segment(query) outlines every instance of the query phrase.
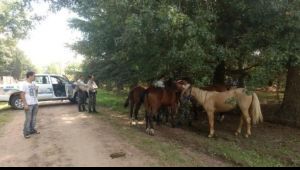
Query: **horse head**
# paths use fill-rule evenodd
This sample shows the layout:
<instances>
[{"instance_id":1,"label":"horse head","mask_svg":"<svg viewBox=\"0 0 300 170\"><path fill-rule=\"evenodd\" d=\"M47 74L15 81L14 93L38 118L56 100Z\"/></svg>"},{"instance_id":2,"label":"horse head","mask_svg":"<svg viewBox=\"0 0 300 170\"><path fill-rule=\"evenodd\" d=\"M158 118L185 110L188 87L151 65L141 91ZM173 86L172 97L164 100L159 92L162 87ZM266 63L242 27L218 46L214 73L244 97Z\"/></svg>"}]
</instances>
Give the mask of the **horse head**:
<instances>
[{"instance_id":1,"label":"horse head","mask_svg":"<svg viewBox=\"0 0 300 170\"><path fill-rule=\"evenodd\" d=\"M191 84L184 80L179 80L175 82L177 83L176 84L177 88L181 90L182 91L184 91L190 88L191 86Z\"/></svg>"},{"instance_id":2,"label":"horse head","mask_svg":"<svg viewBox=\"0 0 300 170\"><path fill-rule=\"evenodd\" d=\"M176 83L177 88L180 89L181 93L181 95L180 100L183 101L190 100L191 98L192 89L192 85L186 81L184 80L178 80Z\"/></svg>"}]
</instances>

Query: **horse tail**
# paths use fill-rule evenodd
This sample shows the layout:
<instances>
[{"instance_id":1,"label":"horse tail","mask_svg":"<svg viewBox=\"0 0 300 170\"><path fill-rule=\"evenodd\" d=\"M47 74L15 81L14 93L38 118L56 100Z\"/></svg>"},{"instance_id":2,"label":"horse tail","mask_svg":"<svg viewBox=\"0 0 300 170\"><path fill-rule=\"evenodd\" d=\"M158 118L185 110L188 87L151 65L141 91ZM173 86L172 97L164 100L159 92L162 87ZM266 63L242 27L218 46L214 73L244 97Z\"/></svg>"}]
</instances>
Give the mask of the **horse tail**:
<instances>
[{"instance_id":1,"label":"horse tail","mask_svg":"<svg viewBox=\"0 0 300 170\"><path fill-rule=\"evenodd\" d=\"M128 96L125 102L124 107L125 108L127 108L129 105L129 98Z\"/></svg>"},{"instance_id":2,"label":"horse tail","mask_svg":"<svg viewBox=\"0 0 300 170\"><path fill-rule=\"evenodd\" d=\"M252 122L254 125L259 123L263 122L263 117L260 104L258 97L256 93L253 93L253 97L252 101L251 108L250 112L252 116Z\"/></svg>"}]
</instances>

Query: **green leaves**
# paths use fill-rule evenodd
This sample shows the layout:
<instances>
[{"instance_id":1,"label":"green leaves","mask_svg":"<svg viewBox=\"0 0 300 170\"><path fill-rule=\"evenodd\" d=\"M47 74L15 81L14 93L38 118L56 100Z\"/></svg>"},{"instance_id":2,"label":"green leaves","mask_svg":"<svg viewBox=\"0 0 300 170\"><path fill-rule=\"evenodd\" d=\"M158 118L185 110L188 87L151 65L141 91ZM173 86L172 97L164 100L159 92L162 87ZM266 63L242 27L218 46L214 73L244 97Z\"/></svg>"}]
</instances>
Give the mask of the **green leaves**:
<instances>
[{"instance_id":1,"label":"green leaves","mask_svg":"<svg viewBox=\"0 0 300 170\"><path fill-rule=\"evenodd\" d=\"M78 29L84 33L84 39L73 45L73 49L86 57L86 68L89 68L88 72L99 73L99 77L104 81L120 81L128 83L151 80L162 74L173 78L190 77L199 85L210 83L215 67L222 61L226 62L227 76L238 78L245 75L245 73L252 75L252 79L246 83L255 86L260 86L273 77L286 71L285 67L287 63L297 64L299 60L299 36L296 36L299 31L299 14L297 9L300 1L278 0L237 0L227 1L181 0L163 0L159 1L147 0L113 0L109 1L103 0L72 0L58 1L50 0L55 8L68 7L80 16L70 23L72 28Z\"/></svg>"},{"instance_id":2,"label":"green leaves","mask_svg":"<svg viewBox=\"0 0 300 170\"><path fill-rule=\"evenodd\" d=\"M232 106L236 106L238 102L236 98L232 97L230 98L229 98L225 100L225 104L231 105Z\"/></svg>"},{"instance_id":3,"label":"green leaves","mask_svg":"<svg viewBox=\"0 0 300 170\"><path fill-rule=\"evenodd\" d=\"M249 96L252 96L254 92L247 90L248 89L243 89L243 93L244 93Z\"/></svg>"},{"instance_id":4,"label":"green leaves","mask_svg":"<svg viewBox=\"0 0 300 170\"><path fill-rule=\"evenodd\" d=\"M38 18L33 16L27 15L29 14L25 11L29 9L25 1L16 0L10 1L5 1L1 0L0 3L0 76L6 76L10 75L17 79L21 78L23 76L26 69L34 69L31 63L25 56L17 47L18 40L25 38L27 34L29 29L33 28L33 22Z\"/></svg>"}]
</instances>

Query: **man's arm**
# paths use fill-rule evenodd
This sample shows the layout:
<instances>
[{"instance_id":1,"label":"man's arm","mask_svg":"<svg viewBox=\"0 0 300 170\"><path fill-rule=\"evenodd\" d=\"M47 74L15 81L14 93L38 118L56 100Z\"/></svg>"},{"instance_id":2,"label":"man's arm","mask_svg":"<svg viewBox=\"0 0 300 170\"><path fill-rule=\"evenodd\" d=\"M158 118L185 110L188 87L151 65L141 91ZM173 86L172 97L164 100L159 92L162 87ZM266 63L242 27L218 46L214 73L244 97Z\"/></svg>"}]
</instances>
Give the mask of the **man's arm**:
<instances>
[{"instance_id":1,"label":"man's arm","mask_svg":"<svg viewBox=\"0 0 300 170\"><path fill-rule=\"evenodd\" d=\"M36 92L36 97L38 97L39 86L38 86L35 84L34 84Z\"/></svg>"},{"instance_id":2,"label":"man's arm","mask_svg":"<svg viewBox=\"0 0 300 170\"><path fill-rule=\"evenodd\" d=\"M95 81L93 81L93 87L94 89L98 89L99 88Z\"/></svg>"},{"instance_id":3,"label":"man's arm","mask_svg":"<svg viewBox=\"0 0 300 170\"><path fill-rule=\"evenodd\" d=\"M25 96L25 92L21 92L20 96L22 101L24 105L24 110L27 111L28 110L28 106Z\"/></svg>"}]
</instances>

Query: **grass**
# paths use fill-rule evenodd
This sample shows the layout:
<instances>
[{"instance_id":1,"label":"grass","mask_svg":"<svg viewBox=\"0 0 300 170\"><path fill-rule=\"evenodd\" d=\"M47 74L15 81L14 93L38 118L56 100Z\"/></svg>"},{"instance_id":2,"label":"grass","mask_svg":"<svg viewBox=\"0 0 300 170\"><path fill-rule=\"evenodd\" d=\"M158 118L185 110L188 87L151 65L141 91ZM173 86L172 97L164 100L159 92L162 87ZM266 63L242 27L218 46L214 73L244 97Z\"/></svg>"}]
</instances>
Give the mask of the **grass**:
<instances>
[{"instance_id":1,"label":"grass","mask_svg":"<svg viewBox=\"0 0 300 170\"><path fill-rule=\"evenodd\" d=\"M237 144L235 142L217 141L211 140L213 141L206 141L205 144L206 142L211 149L207 151L211 154L214 154L222 157L227 160L229 160L237 164L242 166L257 167L279 167L283 165L277 160L273 158L268 155L262 155L258 152L254 150L249 150L241 147Z\"/></svg>"},{"instance_id":2,"label":"grass","mask_svg":"<svg viewBox=\"0 0 300 170\"><path fill-rule=\"evenodd\" d=\"M122 123L116 120L116 118L113 118L108 115L103 114L99 114L102 118L103 119L108 122L116 129L120 136L127 140L136 147L144 151L150 156L157 159L159 164L155 166L200 166L198 165L189 163L191 162L189 157L181 154L180 147L179 145L173 143L161 141L154 138L145 134L145 133L134 128L132 128L128 126L125 127Z\"/></svg>"},{"instance_id":3,"label":"grass","mask_svg":"<svg viewBox=\"0 0 300 170\"><path fill-rule=\"evenodd\" d=\"M123 107L127 96L124 94L117 94L113 92L111 92L104 90L99 90L97 96L97 100L101 106L107 107L113 110L118 111L124 113L128 110L127 109Z\"/></svg>"},{"instance_id":4,"label":"grass","mask_svg":"<svg viewBox=\"0 0 300 170\"><path fill-rule=\"evenodd\" d=\"M261 102L262 101L264 103L281 103L281 101L282 101L284 97L284 93L279 93L279 100L277 94L278 93L266 92L259 91L257 92L256 92Z\"/></svg>"},{"instance_id":5,"label":"grass","mask_svg":"<svg viewBox=\"0 0 300 170\"><path fill-rule=\"evenodd\" d=\"M1 110L0 115L0 137L2 134L2 127L6 124L12 120L12 116L11 113L3 112Z\"/></svg>"},{"instance_id":6,"label":"grass","mask_svg":"<svg viewBox=\"0 0 300 170\"><path fill-rule=\"evenodd\" d=\"M205 153L214 157L222 158L226 162L231 162L236 165L240 166L263 167L299 166L299 153L296 148L300 147L299 136L285 134L285 131L280 131L279 127L277 132L269 134L259 133L257 131L255 137L248 139L241 138L236 138L231 134L220 132L224 138L209 139L197 132L187 130L180 136L173 135L172 140L167 136L161 133L160 137L150 137L142 130L138 128L132 128L123 124L118 120L109 116L102 116L106 119L119 131L122 136L141 149L148 152L152 156L157 157L163 165L170 166L174 165L193 166L201 166L198 162L192 161L196 159L188 155L184 155L182 148L192 148L196 152ZM98 96L101 105L109 108L114 111L114 114L124 115L129 110L122 108L127 95L116 95L112 92L101 90ZM285 147L279 146L282 141ZM276 142L278 137L280 142Z\"/></svg>"},{"instance_id":7,"label":"grass","mask_svg":"<svg viewBox=\"0 0 300 170\"><path fill-rule=\"evenodd\" d=\"M1 128L7 123L11 121L12 117L13 116L9 113L5 112L4 111L10 108L8 104L5 102L0 102L0 136L1 134Z\"/></svg>"},{"instance_id":8,"label":"grass","mask_svg":"<svg viewBox=\"0 0 300 170\"><path fill-rule=\"evenodd\" d=\"M10 108L8 107L10 106L6 103L8 102L0 102L0 111L3 110Z\"/></svg>"},{"instance_id":9,"label":"grass","mask_svg":"<svg viewBox=\"0 0 300 170\"><path fill-rule=\"evenodd\" d=\"M179 165L191 166L189 158L180 154L180 146L176 145L177 144L167 142L159 141L147 135L142 131L137 130L128 126L124 126L123 123L116 120L112 117L106 114L99 114L102 118L109 122L119 132L121 136L127 139L131 143L135 144L135 146L142 150L146 151L149 155L158 158L160 166L181 166ZM118 114L124 115L128 110L123 107L125 101L127 96L124 94L117 94L103 90L99 90L98 93L97 98L100 105L108 108L114 111L118 112Z\"/></svg>"}]
</instances>

